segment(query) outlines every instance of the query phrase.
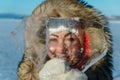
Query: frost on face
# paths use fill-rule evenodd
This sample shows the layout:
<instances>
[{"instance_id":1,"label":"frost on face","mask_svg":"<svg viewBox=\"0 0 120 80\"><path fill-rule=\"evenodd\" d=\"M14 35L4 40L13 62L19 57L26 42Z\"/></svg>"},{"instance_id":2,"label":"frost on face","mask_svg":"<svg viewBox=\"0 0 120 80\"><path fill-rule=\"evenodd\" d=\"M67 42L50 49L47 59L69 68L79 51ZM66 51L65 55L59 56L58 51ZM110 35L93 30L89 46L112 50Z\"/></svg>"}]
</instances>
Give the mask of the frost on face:
<instances>
[{"instance_id":1,"label":"frost on face","mask_svg":"<svg viewBox=\"0 0 120 80\"><path fill-rule=\"evenodd\" d=\"M50 19L47 19L46 22L46 28L45 43L46 41L45 45L41 45L41 46L38 51L37 54L37 58L39 59L35 59L39 62L36 63L33 56L35 55L31 54L29 57L29 58L36 66L37 68L41 69L43 63L44 64L46 62L46 58L48 57L52 59L52 58L56 58L55 57L64 59L70 66L76 66L77 63L82 60L83 56L87 53L86 48L81 44L82 42L79 42L81 41L83 40L84 41L82 38L83 38L83 36L85 36L85 40L87 40L86 35L84 35L81 37L80 37L80 41L79 41L78 36L80 35L78 34L83 34L81 29L81 25L83 25L79 23L81 22L77 22L73 20L73 18L54 18ZM104 45L104 49L101 55L98 55L98 56L88 60L84 65L81 65L82 69L82 72L85 72L87 70L98 61L104 57L106 55L107 49L106 45ZM97 49L93 49L91 52L91 53L95 53L96 52L97 54ZM84 29L83 26L82 29ZM77 69L79 67L78 65ZM87 45L88 47L88 44Z\"/></svg>"}]
</instances>

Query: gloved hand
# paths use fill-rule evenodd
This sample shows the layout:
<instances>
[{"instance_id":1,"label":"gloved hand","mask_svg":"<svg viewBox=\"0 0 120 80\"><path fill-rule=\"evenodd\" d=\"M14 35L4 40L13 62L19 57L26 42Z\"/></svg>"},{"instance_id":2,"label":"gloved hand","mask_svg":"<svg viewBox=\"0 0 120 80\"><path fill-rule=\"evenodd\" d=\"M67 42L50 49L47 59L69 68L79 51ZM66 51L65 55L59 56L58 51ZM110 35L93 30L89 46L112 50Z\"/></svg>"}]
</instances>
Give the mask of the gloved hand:
<instances>
[{"instance_id":1,"label":"gloved hand","mask_svg":"<svg viewBox=\"0 0 120 80\"><path fill-rule=\"evenodd\" d=\"M52 59L46 63L39 73L40 80L87 80L87 78L86 74L85 74L81 72L77 69L71 69L68 64L67 64L65 60L59 58L56 58Z\"/></svg>"}]
</instances>

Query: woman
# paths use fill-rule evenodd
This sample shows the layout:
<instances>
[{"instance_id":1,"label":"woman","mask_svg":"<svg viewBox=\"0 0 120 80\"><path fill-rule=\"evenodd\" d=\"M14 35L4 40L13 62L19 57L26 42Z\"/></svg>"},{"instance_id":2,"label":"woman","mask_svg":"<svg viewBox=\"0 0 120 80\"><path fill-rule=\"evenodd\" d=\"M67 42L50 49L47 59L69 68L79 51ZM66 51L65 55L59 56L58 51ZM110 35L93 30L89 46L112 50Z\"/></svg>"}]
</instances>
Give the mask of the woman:
<instances>
[{"instance_id":1,"label":"woman","mask_svg":"<svg viewBox=\"0 0 120 80\"><path fill-rule=\"evenodd\" d=\"M77 63L81 61L80 59L79 61L80 58L84 56L84 43L85 41L83 37L85 37L85 31L84 33L85 26L83 20L78 18L51 18L48 20L47 27L46 35L47 40L48 52L49 57L52 58L59 57L64 59L68 62L70 66L76 65Z\"/></svg>"},{"instance_id":2,"label":"woman","mask_svg":"<svg viewBox=\"0 0 120 80\"><path fill-rule=\"evenodd\" d=\"M74 18L50 18L45 22L47 22L46 29L46 45L48 50L47 51L49 58L53 59L49 61L48 61L40 72L39 77L40 75L40 79L45 80L87 80L87 78L85 74L80 72L84 67L82 66L85 66L85 62L87 62L89 52L87 52L88 48L84 45L86 44L90 44L86 42L86 37L88 37L85 33L85 21L77 17ZM76 70L79 69L80 71ZM63 60L63 61L61 60L62 58ZM65 59L65 63L64 61ZM54 71L53 69L54 67Z\"/></svg>"},{"instance_id":3,"label":"woman","mask_svg":"<svg viewBox=\"0 0 120 80\"><path fill-rule=\"evenodd\" d=\"M85 2L80 0L81 1L75 0L46 0L35 9L32 14L29 18L26 25L25 34L25 39L26 47L25 54L21 63L18 69L18 74L19 80L39 80L39 72L45 62L51 58L57 57L61 57L67 61L71 68L76 68L84 71L88 78L88 80L112 80L112 65L111 61L112 59L111 55L112 51L112 45L110 33L108 27L104 27L108 24L107 23L104 17L105 16L102 16L93 8ZM50 34L48 38L47 36L47 42L45 37L46 31L46 24L44 18L47 18L45 17L50 18L48 17L61 18L67 18L78 17L80 18L78 22L81 26L74 32L79 32L79 34L75 33L71 31L59 33L60 32L55 32L51 34L48 30L47 32ZM43 62L43 58L46 54L45 52L40 50L44 45L45 47L45 40L47 43L49 55ZM40 67L38 68L39 65L36 66L36 64L40 64ZM91 64L86 67L84 67L88 64ZM55 45L53 45L55 40ZM39 52L41 52L39 57ZM60 34L61 35L56 35L56 34ZM68 34L67 35L67 36L64 35ZM74 20L72 23L73 24Z\"/></svg>"}]
</instances>

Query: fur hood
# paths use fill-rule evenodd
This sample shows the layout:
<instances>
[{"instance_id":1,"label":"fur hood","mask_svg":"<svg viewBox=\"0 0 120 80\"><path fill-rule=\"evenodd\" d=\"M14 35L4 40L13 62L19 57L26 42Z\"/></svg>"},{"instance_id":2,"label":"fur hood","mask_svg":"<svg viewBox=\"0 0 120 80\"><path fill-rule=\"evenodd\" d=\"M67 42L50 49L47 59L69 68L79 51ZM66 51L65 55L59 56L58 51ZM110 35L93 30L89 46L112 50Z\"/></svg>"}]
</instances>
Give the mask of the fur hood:
<instances>
[{"instance_id":1,"label":"fur hood","mask_svg":"<svg viewBox=\"0 0 120 80\"><path fill-rule=\"evenodd\" d=\"M89 36L90 37L89 44L90 42L89 46L91 50L91 54L89 55L90 59L91 60L97 57L103 53L106 50L106 55L98 61L95 63L86 71L84 72L87 74L88 78L88 80L112 80L112 62L111 64L112 59L111 55L112 51L112 41L109 29L107 26L108 26L108 24L104 16L98 11L90 5L89 5L85 2L82 0L46 0L37 7L34 10L31 16L28 18L25 29L25 51L23 59L20 64L20 65L18 69L18 74L19 80L39 80L38 75L38 71L39 71L35 65L35 64L39 63L39 62L45 54L46 53L41 54L41 55L38 59L37 54L41 48L45 45L45 30L46 30L45 26L45 22L44 18L48 17L60 17L64 18L69 17L67 18L74 17L80 17L80 18L85 20L86 22L86 26L85 31ZM31 54L33 56L32 60L34 61L33 63L30 59ZM107 50L105 49L107 48Z\"/></svg>"}]
</instances>

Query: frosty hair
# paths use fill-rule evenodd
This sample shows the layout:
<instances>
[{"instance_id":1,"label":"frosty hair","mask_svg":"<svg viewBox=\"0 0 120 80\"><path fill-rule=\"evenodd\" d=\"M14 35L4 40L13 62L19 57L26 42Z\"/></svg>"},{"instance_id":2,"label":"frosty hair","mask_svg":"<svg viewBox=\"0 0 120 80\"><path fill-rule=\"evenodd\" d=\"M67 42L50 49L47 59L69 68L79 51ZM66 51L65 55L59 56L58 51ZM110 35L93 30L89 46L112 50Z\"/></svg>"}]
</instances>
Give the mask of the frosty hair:
<instances>
[{"instance_id":1,"label":"frosty hair","mask_svg":"<svg viewBox=\"0 0 120 80\"><path fill-rule=\"evenodd\" d=\"M76 17L72 18L49 18L46 22L47 33L48 35L49 36L54 33L56 32L67 31L68 31L75 34L77 36L79 32L78 33L78 28L80 25L80 18L79 17Z\"/></svg>"}]
</instances>

